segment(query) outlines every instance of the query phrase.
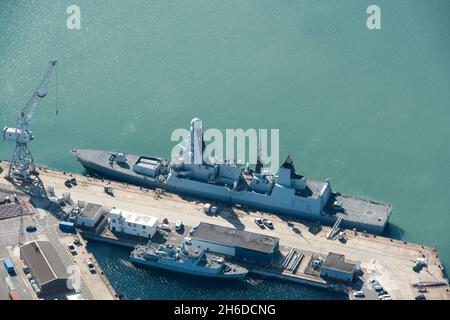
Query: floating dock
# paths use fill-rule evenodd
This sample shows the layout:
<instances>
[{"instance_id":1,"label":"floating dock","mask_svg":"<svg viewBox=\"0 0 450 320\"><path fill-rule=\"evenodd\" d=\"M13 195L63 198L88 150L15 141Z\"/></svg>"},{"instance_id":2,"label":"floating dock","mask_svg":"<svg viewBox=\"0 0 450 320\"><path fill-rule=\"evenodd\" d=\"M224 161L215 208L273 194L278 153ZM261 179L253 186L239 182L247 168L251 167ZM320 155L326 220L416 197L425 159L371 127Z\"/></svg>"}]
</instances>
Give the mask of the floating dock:
<instances>
[{"instance_id":1,"label":"floating dock","mask_svg":"<svg viewBox=\"0 0 450 320\"><path fill-rule=\"evenodd\" d=\"M171 223L181 219L187 226L197 226L202 222L230 228L252 232L278 238L280 252L270 265L263 266L250 263L243 264L252 272L269 277L321 287L347 293L353 300L353 291L365 291L367 299L378 299L378 295L370 289L369 280L374 278L389 294L395 300L415 299L419 294L424 294L427 299L450 299L449 285L437 252L431 247L343 229L344 240L333 236L337 231L329 227L319 226L314 223L305 223L285 217L281 217L256 211L245 211L236 207L219 206L219 210L214 214L205 213L204 202L156 190L150 190L126 184L42 168L38 170L40 179L46 188L51 187L57 197L70 192L70 197L75 203L80 200L86 203L94 203L111 208L115 207L120 209L160 218L167 218ZM325 278L314 268L316 261L326 261L330 253L345 256L345 260L336 263L344 266L350 260L362 270L362 275L357 282L343 283ZM126 245L131 248L133 244L132 239L127 243L106 234L91 237L111 243ZM274 225L274 229L260 229L254 222L255 217L270 219ZM418 258L426 260L426 266L419 272L412 270ZM65 184L66 180L74 177L78 184L69 189ZM5 178L5 171L0 176L0 185L12 185ZM1 162L0 167L6 168L7 162ZM105 192L106 185L113 195Z\"/></svg>"}]
</instances>

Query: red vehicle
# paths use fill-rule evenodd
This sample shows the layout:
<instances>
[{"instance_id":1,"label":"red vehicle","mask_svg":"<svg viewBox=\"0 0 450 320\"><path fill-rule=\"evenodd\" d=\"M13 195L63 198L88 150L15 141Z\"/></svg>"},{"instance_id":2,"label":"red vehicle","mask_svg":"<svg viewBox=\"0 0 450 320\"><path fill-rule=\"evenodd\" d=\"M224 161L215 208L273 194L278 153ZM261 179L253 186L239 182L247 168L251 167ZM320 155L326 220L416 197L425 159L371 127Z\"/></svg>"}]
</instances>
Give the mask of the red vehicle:
<instances>
[{"instance_id":1,"label":"red vehicle","mask_svg":"<svg viewBox=\"0 0 450 320\"><path fill-rule=\"evenodd\" d=\"M15 291L10 291L9 294L10 300L20 300L20 296L18 292L14 290Z\"/></svg>"}]
</instances>

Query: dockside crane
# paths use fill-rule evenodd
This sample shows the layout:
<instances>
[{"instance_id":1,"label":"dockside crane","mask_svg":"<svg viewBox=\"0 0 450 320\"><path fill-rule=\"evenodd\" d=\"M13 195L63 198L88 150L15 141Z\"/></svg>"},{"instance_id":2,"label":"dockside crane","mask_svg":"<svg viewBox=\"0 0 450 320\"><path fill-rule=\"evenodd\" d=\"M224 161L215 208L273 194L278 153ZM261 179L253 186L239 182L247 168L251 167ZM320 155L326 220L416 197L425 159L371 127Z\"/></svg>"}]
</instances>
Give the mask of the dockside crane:
<instances>
[{"instance_id":1,"label":"dockside crane","mask_svg":"<svg viewBox=\"0 0 450 320\"><path fill-rule=\"evenodd\" d=\"M3 130L3 137L5 141L16 143L15 151L9 168L8 177L11 178L15 178L19 180L26 181L30 179L30 175L35 172L35 166L33 158L27 144L34 139L34 134L28 129L33 116L41 101L47 94L48 86L52 75L55 70L57 62L56 60L50 60L48 66L48 68L40 84L26 105L18 115L17 117L16 128L6 127Z\"/></svg>"}]
</instances>

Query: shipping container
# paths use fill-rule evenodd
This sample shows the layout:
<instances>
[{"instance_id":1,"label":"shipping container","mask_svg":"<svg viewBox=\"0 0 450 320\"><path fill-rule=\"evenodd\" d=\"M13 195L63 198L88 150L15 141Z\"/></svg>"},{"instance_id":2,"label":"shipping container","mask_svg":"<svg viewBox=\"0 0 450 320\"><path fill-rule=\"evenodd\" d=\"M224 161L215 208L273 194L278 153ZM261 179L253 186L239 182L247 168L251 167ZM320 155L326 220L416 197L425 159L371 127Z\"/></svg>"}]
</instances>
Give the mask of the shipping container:
<instances>
[{"instance_id":1,"label":"shipping container","mask_svg":"<svg viewBox=\"0 0 450 320\"><path fill-rule=\"evenodd\" d=\"M10 290L9 295L10 300L20 300L20 296L18 292L16 291L11 291Z\"/></svg>"},{"instance_id":2,"label":"shipping container","mask_svg":"<svg viewBox=\"0 0 450 320\"><path fill-rule=\"evenodd\" d=\"M9 259L5 259L4 261L4 265L7 271L10 275L15 275L15 271L13 263Z\"/></svg>"},{"instance_id":3,"label":"shipping container","mask_svg":"<svg viewBox=\"0 0 450 320\"><path fill-rule=\"evenodd\" d=\"M75 226L73 222L62 221L59 223L59 227L61 231L71 233L75 232Z\"/></svg>"}]
</instances>

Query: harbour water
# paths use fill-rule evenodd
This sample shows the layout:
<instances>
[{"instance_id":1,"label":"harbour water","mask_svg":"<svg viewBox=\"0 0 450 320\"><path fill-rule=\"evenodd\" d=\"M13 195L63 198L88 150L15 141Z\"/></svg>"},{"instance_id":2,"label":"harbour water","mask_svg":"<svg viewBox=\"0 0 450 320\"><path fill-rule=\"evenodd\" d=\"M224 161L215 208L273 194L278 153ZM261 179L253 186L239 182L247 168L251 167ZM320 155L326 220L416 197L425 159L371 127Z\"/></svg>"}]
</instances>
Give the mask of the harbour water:
<instances>
[{"instance_id":1,"label":"harbour water","mask_svg":"<svg viewBox=\"0 0 450 320\"><path fill-rule=\"evenodd\" d=\"M94 254L97 260L102 267L105 274L108 278L118 294L124 295L124 299L249 299L279 299L283 300L290 299L346 299L345 295L326 291L317 288L252 276L243 281L237 280L227 280L192 276L153 268L141 268L135 266L128 260L130 249L114 247L100 243L91 242L86 249Z\"/></svg>"},{"instance_id":2,"label":"harbour water","mask_svg":"<svg viewBox=\"0 0 450 320\"><path fill-rule=\"evenodd\" d=\"M49 94L36 113L32 125L36 138L30 145L36 161L40 164L68 171L82 172L82 168L69 153L73 147L118 150L168 157L176 142L170 141L172 130L185 127L194 116L201 118L205 128L280 128L280 159L289 153L295 162L297 170L308 177L320 179L330 178L334 189L347 194L384 201L394 205L387 235L437 247L445 267L450 267L449 209L448 204L450 185L450 44L448 15L450 4L447 0L421 1L340 1L336 0L306 1L233 0L227 1L136 1L76 0L81 12L81 30L67 30L67 8L73 1L32 1L0 0L0 126L14 126L16 114L25 104L36 87L50 58L58 59L58 100L53 79ZM173 274L133 268L127 260L128 253L91 243L92 250L119 291L129 298L284 298L340 298L321 290L257 278L255 283L215 285ZM382 13L382 29L369 31L366 26L367 6L376 2ZM10 159L14 147L3 142L0 146L0 159Z\"/></svg>"}]
</instances>

